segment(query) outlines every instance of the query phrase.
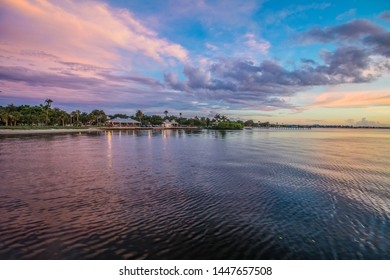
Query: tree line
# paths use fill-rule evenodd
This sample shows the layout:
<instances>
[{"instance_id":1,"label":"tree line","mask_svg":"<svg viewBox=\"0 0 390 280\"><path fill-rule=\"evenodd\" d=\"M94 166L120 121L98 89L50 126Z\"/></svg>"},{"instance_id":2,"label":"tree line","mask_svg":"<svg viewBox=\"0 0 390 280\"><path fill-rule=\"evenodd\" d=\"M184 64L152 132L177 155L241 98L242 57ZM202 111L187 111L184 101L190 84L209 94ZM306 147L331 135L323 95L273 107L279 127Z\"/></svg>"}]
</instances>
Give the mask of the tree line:
<instances>
[{"instance_id":1,"label":"tree line","mask_svg":"<svg viewBox=\"0 0 390 280\"><path fill-rule=\"evenodd\" d=\"M4 107L0 105L0 124L6 126L74 126L79 127L89 125L101 125L107 118L107 117L103 110L94 110L89 113L76 110L69 113L59 108L52 107L53 100L47 98L44 103L37 106L24 105L16 106L12 104Z\"/></svg>"},{"instance_id":2,"label":"tree line","mask_svg":"<svg viewBox=\"0 0 390 280\"><path fill-rule=\"evenodd\" d=\"M224 115L216 114L213 118L205 117L194 117L188 118L184 117L180 112L178 116L169 114L168 109L163 112L164 116L156 115L146 115L140 109L133 115L120 114L108 115L102 110L96 109L88 113L75 110L69 113L59 108L52 106L54 101L50 99L46 99L43 104L34 106L28 105L24 105L16 106L12 104L4 107L0 105L0 125L6 126L72 126L76 127L89 126L103 126L108 119L119 118L131 118L140 121L143 126L154 125L161 125L165 120L176 121L181 126L189 126L219 129L242 129L244 125L243 121L232 121Z\"/></svg>"}]
</instances>

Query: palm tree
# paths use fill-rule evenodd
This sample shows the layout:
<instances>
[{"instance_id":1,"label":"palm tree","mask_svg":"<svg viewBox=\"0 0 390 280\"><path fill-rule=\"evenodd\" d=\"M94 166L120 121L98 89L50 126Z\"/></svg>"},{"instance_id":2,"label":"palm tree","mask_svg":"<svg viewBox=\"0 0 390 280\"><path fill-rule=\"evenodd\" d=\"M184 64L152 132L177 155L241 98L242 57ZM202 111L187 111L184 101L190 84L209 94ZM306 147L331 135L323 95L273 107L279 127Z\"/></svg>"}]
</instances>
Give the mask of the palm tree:
<instances>
[{"instance_id":1,"label":"palm tree","mask_svg":"<svg viewBox=\"0 0 390 280\"><path fill-rule=\"evenodd\" d=\"M164 112L166 118L167 118L168 112L166 109Z\"/></svg>"},{"instance_id":2,"label":"palm tree","mask_svg":"<svg viewBox=\"0 0 390 280\"><path fill-rule=\"evenodd\" d=\"M76 111L72 111L70 117L71 115L72 124L76 126L79 126L79 117L81 113L80 110L74 110ZM74 122L74 117L76 117L76 119Z\"/></svg>"},{"instance_id":3,"label":"palm tree","mask_svg":"<svg viewBox=\"0 0 390 280\"><path fill-rule=\"evenodd\" d=\"M181 126L181 122L182 114L180 111L179 116L180 116L179 121L179 126Z\"/></svg>"},{"instance_id":4,"label":"palm tree","mask_svg":"<svg viewBox=\"0 0 390 280\"><path fill-rule=\"evenodd\" d=\"M12 126L13 122L16 126L16 121L17 121L23 116L18 112L18 108L15 105L11 104L10 104L5 107L1 107L0 113L0 117L4 123L5 122L6 126L8 126L9 122Z\"/></svg>"},{"instance_id":5,"label":"palm tree","mask_svg":"<svg viewBox=\"0 0 390 280\"><path fill-rule=\"evenodd\" d=\"M62 125L64 128L65 124L65 122L64 124L66 118L67 118L68 115L67 114L65 111L60 111L59 113L59 117L62 122Z\"/></svg>"},{"instance_id":6,"label":"palm tree","mask_svg":"<svg viewBox=\"0 0 390 280\"><path fill-rule=\"evenodd\" d=\"M48 125L48 116L49 110L51 107L51 103L53 103L53 100L50 99L46 99L45 101L46 107L45 105L46 109L46 125Z\"/></svg>"},{"instance_id":7,"label":"palm tree","mask_svg":"<svg viewBox=\"0 0 390 280\"><path fill-rule=\"evenodd\" d=\"M0 112L0 118L4 123L5 121L6 126L8 126L9 114L9 113L6 109L2 109Z\"/></svg>"},{"instance_id":8,"label":"palm tree","mask_svg":"<svg viewBox=\"0 0 390 280\"><path fill-rule=\"evenodd\" d=\"M16 111L12 113L12 117L14 122L14 126L16 126L18 120L19 121L23 116L20 112Z\"/></svg>"},{"instance_id":9,"label":"palm tree","mask_svg":"<svg viewBox=\"0 0 390 280\"><path fill-rule=\"evenodd\" d=\"M79 121L79 117L81 113L80 110L76 110L75 112L76 116L76 123L80 122Z\"/></svg>"},{"instance_id":10,"label":"palm tree","mask_svg":"<svg viewBox=\"0 0 390 280\"><path fill-rule=\"evenodd\" d=\"M141 110L137 110L136 114L136 118L139 119L140 124L143 124L141 122L143 115L142 111Z\"/></svg>"},{"instance_id":11,"label":"palm tree","mask_svg":"<svg viewBox=\"0 0 390 280\"><path fill-rule=\"evenodd\" d=\"M71 121L71 125L73 125L74 121L74 117L76 116L76 112L74 111L73 110L70 114Z\"/></svg>"},{"instance_id":12,"label":"palm tree","mask_svg":"<svg viewBox=\"0 0 390 280\"><path fill-rule=\"evenodd\" d=\"M90 113L90 117L91 119L96 120L96 125L97 127L100 123L100 121L101 119L106 117L105 111L96 109L94 110Z\"/></svg>"},{"instance_id":13,"label":"palm tree","mask_svg":"<svg viewBox=\"0 0 390 280\"><path fill-rule=\"evenodd\" d=\"M14 121L14 116L12 112L10 114L9 112L8 118L10 122L11 127L12 126Z\"/></svg>"}]
</instances>

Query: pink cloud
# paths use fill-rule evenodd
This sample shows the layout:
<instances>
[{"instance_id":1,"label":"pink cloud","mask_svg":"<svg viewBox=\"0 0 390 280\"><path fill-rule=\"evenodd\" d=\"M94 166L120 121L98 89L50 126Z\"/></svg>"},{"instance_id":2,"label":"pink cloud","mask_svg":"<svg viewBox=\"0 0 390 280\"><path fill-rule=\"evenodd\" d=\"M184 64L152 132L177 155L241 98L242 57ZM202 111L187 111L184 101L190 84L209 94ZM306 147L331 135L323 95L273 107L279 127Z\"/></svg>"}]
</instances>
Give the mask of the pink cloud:
<instances>
[{"instance_id":1,"label":"pink cloud","mask_svg":"<svg viewBox=\"0 0 390 280\"><path fill-rule=\"evenodd\" d=\"M120 65L123 58L123 53L127 53L131 58L138 57L148 58L163 64L165 59L173 58L183 62L187 57L187 51L179 45L159 37L155 32L145 27L127 10L113 8L104 3L93 1L56 1L50 2L46 0L28 1L13 1L7 0L2 3L3 16L1 20L2 42L6 42L12 48L25 48L43 51L77 62L99 64L99 66L110 67ZM132 63L128 59L125 63Z\"/></svg>"},{"instance_id":2,"label":"pink cloud","mask_svg":"<svg viewBox=\"0 0 390 280\"><path fill-rule=\"evenodd\" d=\"M317 96L314 101L311 105L305 107L306 109L323 108L362 108L374 106L390 106L390 94L388 90L371 90L367 91L362 91L340 92L336 92L324 93Z\"/></svg>"},{"instance_id":3,"label":"pink cloud","mask_svg":"<svg viewBox=\"0 0 390 280\"><path fill-rule=\"evenodd\" d=\"M160 85L156 78L146 78L142 73L161 71L166 67L186 61L189 52L180 45L160 37L156 32L146 27L129 10L114 8L105 3L97 1L43 0L33 0L19 1L5 0L1 2L0 33L0 61L2 100L23 99L40 99L51 98L58 102L96 103L101 102L137 102L142 103L145 96L151 95Z\"/></svg>"},{"instance_id":4,"label":"pink cloud","mask_svg":"<svg viewBox=\"0 0 390 280\"><path fill-rule=\"evenodd\" d=\"M255 35L253 33L249 33L244 36L246 38L246 42L245 43L252 51L259 52L263 54L266 54L271 46L271 44L267 41L263 39L257 39Z\"/></svg>"}]
</instances>

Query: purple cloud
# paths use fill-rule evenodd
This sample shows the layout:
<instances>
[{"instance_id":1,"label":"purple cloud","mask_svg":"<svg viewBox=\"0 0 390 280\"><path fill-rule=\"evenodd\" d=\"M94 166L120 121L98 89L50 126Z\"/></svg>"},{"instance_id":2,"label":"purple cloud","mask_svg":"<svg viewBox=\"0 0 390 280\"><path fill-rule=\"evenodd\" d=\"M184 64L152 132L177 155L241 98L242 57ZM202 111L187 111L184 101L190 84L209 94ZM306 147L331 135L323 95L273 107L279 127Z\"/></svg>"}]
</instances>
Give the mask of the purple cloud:
<instances>
[{"instance_id":1,"label":"purple cloud","mask_svg":"<svg viewBox=\"0 0 390 280\"><path fill-rule=\"evenodd\" d=\"M327 43L336 41L336 42L344 40L351 41L361 39L361 42L366 45L373 48L369 50L372 54L381 55L386 57L390 57L390 32L386 32L383 28L366 20L356 20L337 26L324 28L316 27L298 36L304 41L309 42L318 42Z\"/></svg>"},{"instance_id":2,"label":"purple cloud","mask_svg":"<svg viewBox=\"0 0 390 280\"><path fill-rule=\"evenodd\" d=\"M383 20L388 21L390 21L390 11L385 11L381 13L378 17Z\"/></svg>"},{"instance_id":3,"label":"purple cloud","mask_svg":"<svg viewBox=\"0 0 390 280\"><path fill-rule=\"evenodd\" d=\"M301 62L307 64L318 64L313 60L311 59L301 58Z\"/></svg>"},{"instance_id":4,"label":"purple cloud","mask_svg":"<svg viewBox=\"0 0 390 280\"><path fill-rule=\"evenodd\" d=\"M279 108L295 108L290 104L286 103L284 98L292 96L306 87L329 85L336 85L348 83L368 83L379 77L381 72L389 72L388 68L379 67L370 57L372 51L352 46L342 46L333 51L323 52L323 63L319 63L309 59L302 59L303 65L299 68L290 70L272 60L266 60L258 64L247 60L225 58L211 64L197 67L186 65L183 71L186 80L179 80L177 75L170 73L165 75L165 82L170 88L195 95L199 98L211 100L222 100L230 104L252 105L257 107L266 106L271 106ZM372 41L366 43L378 44L383 43L381 37L370 37Z\"/></svg>"},{"instance_id":5,"label":"purple cloud","mask_svg":"<svg viewBox=\"0 0 390 280\"><path fill-rule=\"evenodd\" d=\"M374 47L373 51L377 54L382 55L386 57L390 57L390 32L385 32L387 33L374 34L366 37L363 41L366 44Z\"/></svg>"},{"instance_id":6,"label":"purple cloud","mask_svg":"<svg viewBox=\"0 0 390 280\"><path fill-rule=\"evenodd\" d=\"M24 56L29 56L41 58L56 59L59 57L52 54L39 50L22 50L21 49L20 54Z\"/></svg>"},{"instance_id":7,"label":"purple cloud","mask_svg":"<svg viewBox=\"0 0 390 280\"><path fill-rule=\"evenodd\" d=\"M304 33L299 36L302 41L307 42L315 42L328 43L334 41L348 40L349 41L355 40L364 36L371 35L379 34L385 32L385 30L379 26L372 23L367 20L358 19L360 20L354 20L344 24L332 27L322 28L318 26Z\"/></svg>"},{"instance_id":8,"label":"purple cloud","mask_svg":"<svg viewBox=\"0 0 390 280\"><path fill-rule=\"evenodd\" d=\"M88 77L82 77L70 74L64 75L34 71L30 69L24 67L12 66L0 66L0 80L6 81L17 82L21 82L32 86L53 87L63 88L70 89L87 89L92 86L98 86L102 84L102 81L96 78Z\"/></svg>"}]
</instances>

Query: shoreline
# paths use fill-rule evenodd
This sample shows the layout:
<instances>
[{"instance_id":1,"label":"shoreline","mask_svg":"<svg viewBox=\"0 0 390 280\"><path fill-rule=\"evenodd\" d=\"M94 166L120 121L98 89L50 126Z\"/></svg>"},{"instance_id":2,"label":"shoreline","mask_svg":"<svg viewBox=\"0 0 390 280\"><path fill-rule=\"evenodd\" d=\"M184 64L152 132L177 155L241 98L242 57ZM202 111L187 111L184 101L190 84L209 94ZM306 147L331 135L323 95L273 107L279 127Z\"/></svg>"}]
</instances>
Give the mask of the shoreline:
<instances>
[{"instance_id":1,"label":"shoreline","mask_svg":"<svg viewBox=\"0 0 390 280\"><path fill-rule=\"evenodd\" d=\"M24 135L47 134L58 134L81 133L85 133L103 131L127 131L132 130L130 131L137 130L173 130L186 129L184 130L191 129L200 129L196 127L173 127L169 128L161 127L107 127L97 127L95 128L73 129L0 129L0 136L5 135Z\"/></svg>"},{"instance_id":2,"label":"shoreline","mask_svg":"<svg viewBox=\"0 0 390 280\"><path fill-rule=\"evenodd\" d=\"M73 129L36 129L4 129L0 128L0 136L34 135L45 134L63 134L82 133L86 133L104 131L129 131L152 130L198 130L203 129L198 127L149 127L89 127L91 128ZM276 131L279 130L281 131L286 130L307 130L300 128L276 128L272 127L268 128L257 128L248 128L252 130ZM340 128L343 129L379 129L383 130L390 129L390 127L357 127L355 128ZM311 129L324 129L321 127L314 127ZM248 129L247 127L242 130Z\"/></svg>"},{"instance_id":3,"label":"shoreline","mask_svg":"<svg viewBox=\"0 0 390 280\"><path fill-rule=\"evenodd\" d=\"M73 133L88 132L99 131L98 129L94 129L88 128L90 129L0 129L0 135L22 135L43 134L62 134Z\"/></svg>"}]
</instances>

